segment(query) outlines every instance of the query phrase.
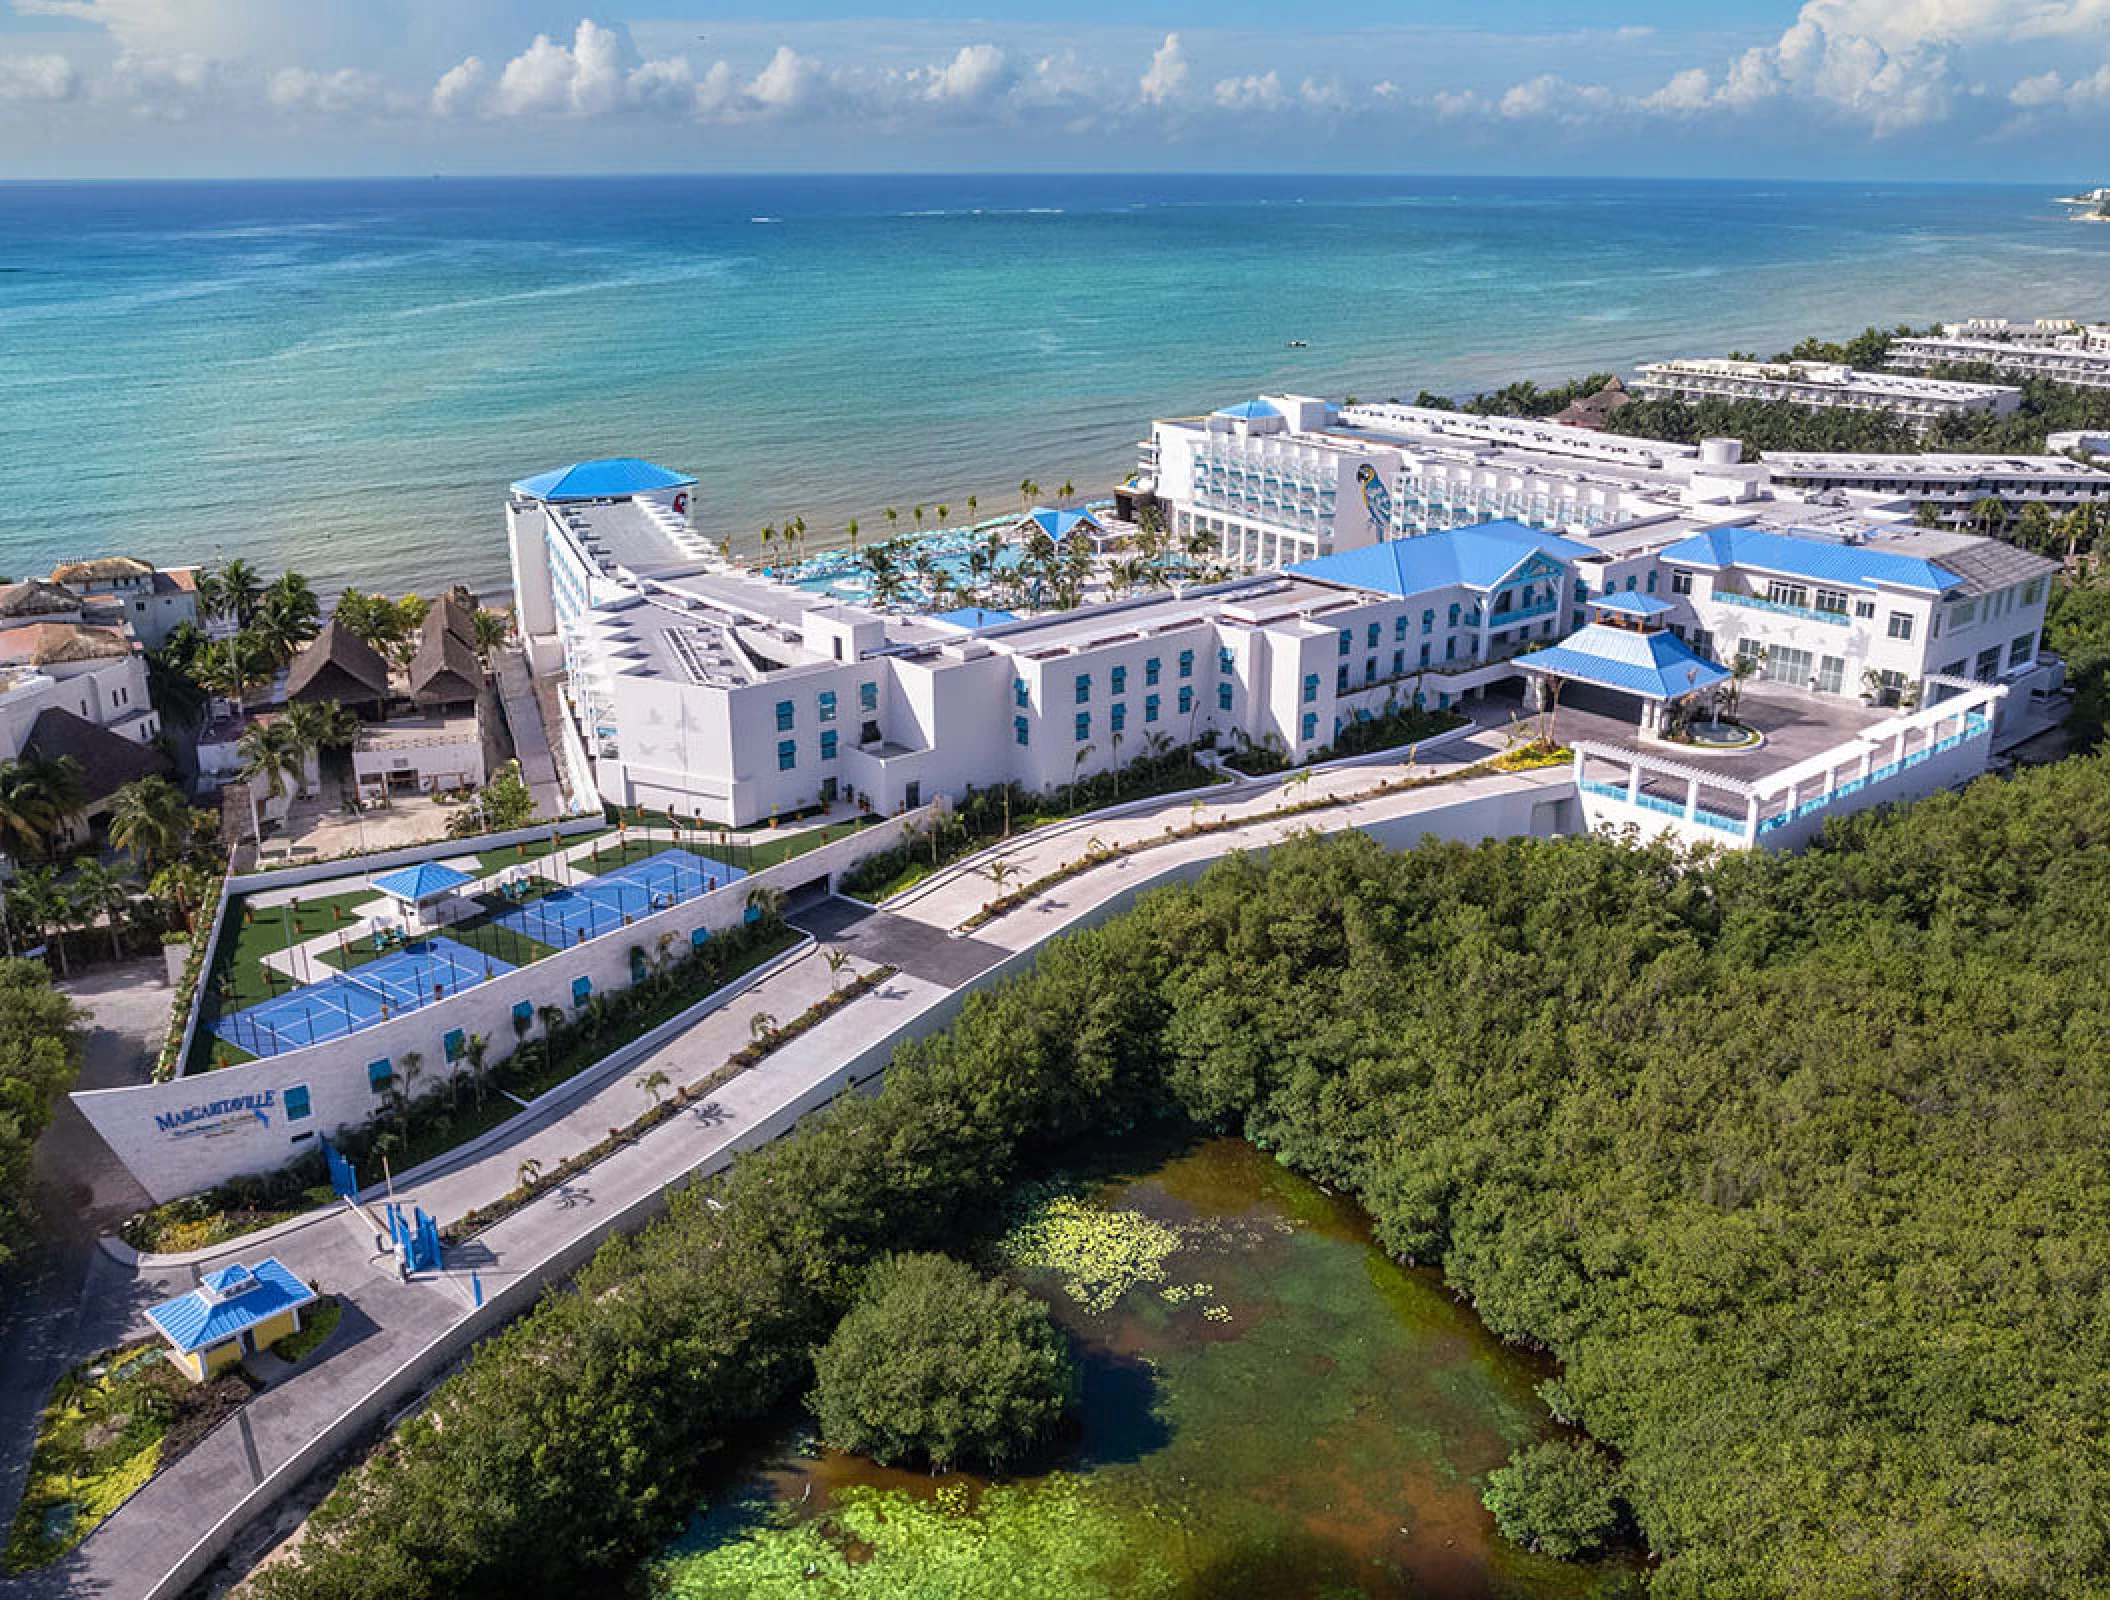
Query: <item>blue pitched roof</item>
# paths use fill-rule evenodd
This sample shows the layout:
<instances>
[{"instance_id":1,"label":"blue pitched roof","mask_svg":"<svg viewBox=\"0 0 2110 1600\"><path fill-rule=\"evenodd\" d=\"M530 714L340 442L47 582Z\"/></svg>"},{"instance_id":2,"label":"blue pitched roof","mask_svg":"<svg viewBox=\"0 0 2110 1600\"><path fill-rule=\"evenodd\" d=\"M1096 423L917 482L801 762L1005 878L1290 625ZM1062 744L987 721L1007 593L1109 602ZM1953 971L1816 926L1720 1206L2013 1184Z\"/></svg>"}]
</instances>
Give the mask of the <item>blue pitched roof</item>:
<instances>
[{"instance_id":1,"label":"blue pitched roof","mask_svg":"<svg viewBox=\"0 0 2110 1600\"><path fill-rule=\"evenodd\" d=\"M997 626L1018 620L1011 611L977 607L964 607L932 615L928 620L967 629L977 629Z\"/></svg>"},{"instance_id":2,"label":"blue pitched roof","mask_svg":"<svg viewBox=\"0 0 2110 1600\"><path fill-rule=\"evenodd\" d=\"M236 1265L208 1275L198 1288L148 1309L147 1316L179 1352L189 1353L226 1342L252 1326L316 1299L314 1292L276 1258L271 1256L250 1269Z\"/></svg>"},{"instance_id":3,"label":"blue pitched roof","mask_svg":"<svg viewBox=\"0 0 2110 1600\"><path fill-rule=\"evenodd\" d=\"M1218 409L1213 415L1221 417L1243 419L1253 419L1279 417L1281 412L1269 402L1257 399Z\"/></svg>"},{"instance_id":4,"label":"blue pitched roof","mask_svg":"<svg viewBox=\"0 0 2110 1600\"><path fill-rule=\"evenodd\" d=\"M1087 512L1041 508L1035 508L1029 518L1058 543L1081 527L1097 533L1104 533L1104 527Z\"/></svg>"},{"instance_id":5,"label":"blue pitched roof","mask_svg":"<svg viewBox=\"0 0 2110 1600\"><path fill-rule=\"evenodd\" d=\"M1532 554L1544 554L1563 562L1592 554L1586 545L1512 521L1500 521L1396 540L1321 557L1289 567L1292 573L1399 596L1422 593L1456 584L1484 590L1492 588Z\"/></svg>"},{"instance_id":6,"label":"blue pitched roof","mask_svg":"<svg viewBox=\"0 0 2110 1600\"><path fill-rule=\"evenodd\" d=\"M612 458L576 464L520 480L512 486L515 492L534 499L553 503L621 498L652 491L691 486L697 481L693 476L677 473L637 458Z\"/></svg>"},{"instance_id":7,"label":"blue pitched roof","mask_svg":"<svg viewBox=\"0 0 2110 1600\"><path fill-rule=\"evenodd\" d=\"M1629 628L1594 622L1552 647L1517 658L1518 667L1658 700L1672 699L1715 685L1731 676L1726 669L1697 655L1670 632L1641 633Z\"/></svg>"},{"instance_id":8,"label":"blue pitched roof","mask_svg":"<svg viewBox=\"0 0 2110 1600\"><path fill-rule=\"evenodd\" d=\"M415 902L457 889L473 881L470 875L436 862L427 861L385 873L370 879L371 886L403 900Z\"/></svg>"},{"instance_id":9,"label":"blue pitched roof","mask_svg":"<svg viewBox=\"0 0 2110 1600\"><path fill-rule=\"evenodd\" d=\"M1848 587L1873 588L1880 584L1940 593L1964 581L1956 574L1925 559L1872 548L1745 527L1717 528L1667 547L1658 559L1690 566L1716 569L1739 566Z\"/></svg>"},{"instance_id":10,"label":"blue pitched roof","mask_svg":"<svg viewBox=\"0 0 2110 1600\"><path fill-rule=\"evenodd\" d=\"M1654 617L1675 609L1671 602L1658 596L1632 591L1613 591L1589 600L1587 605L1600 612L1642 618Z\"/></svg>"}]
</instances>

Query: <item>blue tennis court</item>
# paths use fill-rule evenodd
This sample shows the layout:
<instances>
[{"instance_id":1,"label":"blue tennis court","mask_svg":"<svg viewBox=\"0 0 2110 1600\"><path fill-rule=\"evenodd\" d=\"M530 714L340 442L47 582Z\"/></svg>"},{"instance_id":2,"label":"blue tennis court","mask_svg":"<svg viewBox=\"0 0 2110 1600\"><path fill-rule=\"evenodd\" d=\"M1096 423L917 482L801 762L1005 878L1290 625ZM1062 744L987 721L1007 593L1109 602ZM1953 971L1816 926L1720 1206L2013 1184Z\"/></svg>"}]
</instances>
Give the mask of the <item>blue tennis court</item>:
<instances>
[{"instance_id":1,"label":"blue tennis court","mask_svg":"<svg viewBox=\"0 0 2110 1600\"><path fill-rule=\"evenodd\" d=\"M221 1038L256 1057L271 1056L347 1035L513 970L512 964L478 952L449 938L437 937L416 942L388 955L262 1003L219 1018L213 1031Z\"/></svg>"},{"instance_id":2,"label":"blue tennis court","mask_svg":"<svg viewBox=\"0 0 2110 1600\"><path fill-rule=\"evenodd\" d=\"M492 921L552 947L563 948L619 929L627 923L687 901L746 877L743 871L680 847L671 848L500 913Z\"/></svg>"}]
</instances>

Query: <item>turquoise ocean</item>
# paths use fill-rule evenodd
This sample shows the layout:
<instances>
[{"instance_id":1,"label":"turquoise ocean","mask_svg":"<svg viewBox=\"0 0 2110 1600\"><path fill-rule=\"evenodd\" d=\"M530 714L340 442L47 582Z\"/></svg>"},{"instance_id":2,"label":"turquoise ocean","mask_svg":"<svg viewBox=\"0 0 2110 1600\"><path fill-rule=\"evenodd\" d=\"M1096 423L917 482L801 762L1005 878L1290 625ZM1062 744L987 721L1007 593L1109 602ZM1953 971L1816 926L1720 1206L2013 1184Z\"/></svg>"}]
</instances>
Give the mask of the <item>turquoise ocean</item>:
<instances>
[{"instance_id":1,"label":"turquoise ocean","mask_svg":"<svg viewBox=\"0 0 2110 1600\"><path fill-rule=\"evenodd\" d=\"M2044 192L2014 188L1546 180L1138 176L907 176L0 185L0 572L16 577L86 553L134 553L166 566L236 555L305 571L320 588L505 587L502 497L510 480L589 456L636 453L698 474L700 525L751 550L760 526L803 515L819 544L852 518L883 532L882 508L981 503L982 513L1016 503L1021 478L1099 490L1129 467L1154 415L1188 415L1268 388L1379 398L1626 367L1653 357L1784 348L1802 334L1975 314L2103 316L2110 230L2069 225Z\"/></svg>"}]
</instances>

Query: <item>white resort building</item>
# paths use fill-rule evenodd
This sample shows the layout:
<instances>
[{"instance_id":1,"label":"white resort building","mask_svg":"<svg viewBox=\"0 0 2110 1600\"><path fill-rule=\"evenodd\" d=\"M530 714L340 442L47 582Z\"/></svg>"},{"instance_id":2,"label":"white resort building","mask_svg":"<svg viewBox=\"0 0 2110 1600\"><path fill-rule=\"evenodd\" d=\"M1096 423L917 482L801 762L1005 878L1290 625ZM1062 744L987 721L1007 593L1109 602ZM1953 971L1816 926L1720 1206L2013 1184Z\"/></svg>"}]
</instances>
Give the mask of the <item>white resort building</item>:
<instances>
[{"instance_id":1,"label":"white resort building","mask_svg":"<svg viewBox=\"0 0 2110 1600\"><path fill-rule=\"evenodd\" d=\"M1859 410L1892 415L1923 432L1945 416L1968 413L2006 416L2020 408L2021 393L2013 387L1958 382L1891 372L1864 371L1840 364L1813 362L1766 363L1723 359L1679 359L1644 364L1636 370L1635 390L1648 399L1784 401L1803 406Z\"/></svg>"},{"instance_id":2,"label":"white resort building","mask_svg":"<svg viewBox=\"0 0 2110 1600\"><path fill-rule=\"evenodd\" d=\"M2083 388L2110 388L2110 328L2069 323L2014 325L1967 323L1946 328L1942 337L1903 337L1892 342L1885 360L1890 367L1905 373L1926 373L1945 367L1985 367L2003 377L2040 379Z\"/></svg>"},{"instance_id":3,"label":"white resort building","mask_svg":"<svg viewBox=\"0 0 2110 1600\"><path fill-rule=\"evenodd\" d=\"M1975 508L1987 498L2000 499L2010 516L2035 503L2060 513L2087 506L2110 505L2110 470L2060 454L2017 456L1946 453L1904 455L1857 452L1767 451L1765 461L1774 482L1810 490L1842 489L1909 500L1919 505L1934 505L1945 522L1961 526L1971 521Z\"/></svg>"}]
</instances>

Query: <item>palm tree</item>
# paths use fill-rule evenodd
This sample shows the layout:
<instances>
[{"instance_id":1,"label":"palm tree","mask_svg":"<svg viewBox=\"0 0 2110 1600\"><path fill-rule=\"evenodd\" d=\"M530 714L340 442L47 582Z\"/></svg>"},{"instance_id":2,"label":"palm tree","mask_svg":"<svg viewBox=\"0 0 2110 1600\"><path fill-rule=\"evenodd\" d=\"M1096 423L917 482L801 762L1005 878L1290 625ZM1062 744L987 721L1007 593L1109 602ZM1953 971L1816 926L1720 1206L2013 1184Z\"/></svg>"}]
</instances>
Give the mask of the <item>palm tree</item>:
<instances>
[{"instance_id":1,"label":"palm tree","mask_svg":"<svg viewBox=\"0 0 2110 1600\"><path fill-rule=\"evenodd\" d=\"M1020 869L1007 860L1001 859L993 862L985 869L986 875L990 878L1000 897L1003 893L1007 882L1016 877Z\"/></svg>"},{"instance_id":2,"label":"palm tree","mask_svg":"<svg viewBox=\"0 0 2110 1600\"><path fill-rule=\"evenodd\" d=\"M972 518L978 513L978 495L970 494L967 498L967 505L970 517Z\"/></svg>"},{"instance_id":3,"label":"palm tree","mask_svg":"<svg viewBox=\"0 0 2110 1600\"><path fill-rule=\"evenodd\" d=\"M200 574L198 581L199 600L211 614L232 620L240 627L246 627L255 613L264 589L262 581L252 564L239 557Z\"/></svg>"},{"instance_id":4,"label":"palm tree","mask_svg":"<svg viewBox=\"0 0 2110 1600\"><path fill-rule=\"evenodd\" d=\"M757 922L765 924L773 924L781 919L784 902L783 891L771 885L762 885L754 888L746 895L746 908L757 913Z\"/></svg>"},{"instance_id":5,"label":"palm tree","mask_svg":"<svg viewBox=\"0 0 2110 1600\"><path fill-rule=\"evenodd\" d=\"M48 865L21 872L6 892L8 916L16 923L47 940L56 954L62 979L70 976L64 934L72 913L72 899L58 882L55 869Z\"/></svg>"},{"instance_id":6,"label":"palm tree","mask_svg":"<svg viewBox=\"0 0 2110 1600\"><path fill-rule=\"evenodd\" d=\"M199 723L207 706L207 694L193 675L194 655L185 655L174 645L173 641L145 654L150 702L161 714L164 722L193 728Z\"/></svg>"},{"instance_id":7,"label":"palm tree","mask_svg":"<svg viewBox=\"0 0 2110 1600\"><path fill-rule=\"evenodd\" d=\"M266 643L253 634L246 632L211 643L201 655L195 674L202 687L232 702L237 716L245 715L244 696L250 688L266 680L275 666Z\"/></svg>"},{"instance_id":8,"label":"palm tree","mask_svg":"<svg viewBox=\"0 0 2110 1600\"><path fill-rule=\"evenodd\" d=\"M111 843L128 851L149 872L183 852L191 837L193 826L190 805L176 785L163 776L152 775L124 785L115 792L109 826Z\"/></svg>"},{"instance_id":9,"label":"palm tree","mask_svg":"<svg viewBox=\"0 0 2110 1600\"><path fill-rule=\"evenodd\" d=\"M195 911L202 901L212 881L207 870L193 863L177 861L155 872L148 885L149 893L160 899L173 902L186 928L195 931Z\"/></svg>"},{"instance_id":10,"label":"palm tree","mask_svg":"<svg viewBox=\"0 0 2110 1600\"><path fill-rule=\"evenodd\" d=\"M660 1093L667 1087L671 1080L664 1070L655 1069L637 1076L635 1081L637 1086L650 1097L654 1108L660 1104Z\"/></svg>"},{"instance_id":11,"label":"palm tree","mask_svg":"<svg viewBox=\"0 0 2110 1600\"><path fill-rule=\"evenodd\" d=\"M1022 479L1019 489L1023 512L1030 512L1034 501L1041 491L1040 486L1030 478Z\"/></svg>"},{"instance_id":12,"label":"palm tree","mask_svg":"<svg viewBox=\"0 0 2110 1600\"><path fill-rule=\"evenodd\" d=\"M0 762L0 840L6 840L18 855L47 852L64 835L69 819L78 811L85 798L80 766L72 756L44 757L32 749L14 761Z\"/></svg>"},{"instance_id":13,"label":"palm tree","mask_svg":"<svg viewBox=\"0 0 2110 1600\"><path fill-rule=\"evenodd\" d=\"M924 520L925 507L919 504L913 507L913 516L919 530Z\"/></svg>"},{"instance_id":14,"label":"palm tree","mask_svg":"<svg viewBox=\"0 0 2110 1600\"><path fill-rule=\"evenodd\" d=\"M512 623L509 615L487 608L479 608L472 615L471 621L475 645L479 656L487 669L493 656L510 635Z\"/></svg>"},{"instance_id":15,"label":"palm tree","mask_svg":"<svg viewBox=\"0 0 2110 1600\"><path fill-rule=\"evenodd\" d=\"M1061 503L1066 505L1075 495L1074 483L1066 478L1058 492L1058 498Z\"/></svg>"},{"instance_id":16,"label":"palm tree","mask_svg":"<svg viewBox=\"0 0 2110 1600\"><path fill-rule=\"evenodd\" d=\"M241 776L251 780L262 779L268 797L275 799L285 795L289 779L297 783L304 777L306 748L296 730L283 719L265 723L254 723L244 730L237 744L237 752L241 760Z\"/></svg>"},{"instance_id":17,"label":"palm tree","mask_svg":"<svg viewBox=\"0 0 2110 1600\"><path fill-rule=\"evenodd\" d=\"M777 1019L771 1014L765 1011L757 1011L750 1016L749 1023L751 1043L758 1046L764 1042L776 1029Z\"/></svg>"},{"instance_id":18,"label":"palm tree","mask_svg":"<svg viewBox=\"0 0 2110 1600\"><path fill-rule=\"evenodd\" d=\"M852 960L848 952L839 948L830 948L823 952L823 958L830 972L832 989L839 989L842 972Z\"/></svg>"},{"instance_id":19,"label":"palm tree","mask_svg":"<svg viewBox=\"0 0 2110 1600\"><path fill-rule=\"evenodd\" d=\"M854 517L848 520L847 531L850 550L855 553L858 547L859 533L859 520Z\"/></svg>"},{"instance_id":20,"label":"palm tree","mask_svg":"<svg viewBox=\"0 0 2110 1600\"><path fill-rule=\"evenodd\" d=\"M543 1170L541 1162L533 1158L522 1159L515 1170L518 1189L525 1190L531 1188L539 1178Z\"/></svg>"},{"instance_id":21,"label":"palm tree","mask_svg":"<svg viewBox=\"0 0 2110 1600\"><path fill-rule=\"evenodd\" d=\"M100 918L106 922L111 942L113 961L121 960L121 914L131 901L133 884L129 875L117 872L100 861L91 858L76 865L70 887L75 905L90 925Z\"/></svg>"},{"instance_id":22,"label":"palm tree","mask_svg":"<svg viewBox=\"0 0 2110 1600\"><path fill-rule=\"evenodd\" d=\"M884 508L884 513L889 523L890 531L898 524L899 512L898 508L891 506Z\"/></svg>"},{"instance_id":23,"label":"palm tree","mask_svg":"<svg viewBox=\"0 0 2110 1600\"><path fill-rule=\"evenodd\" d=\"M478 1109L482 1106L484 1097L486 1066L490 1041L488 1035L472 1032L467 1035L464 1044L464 1057L472 1077Z\"/></svg>"}]
</instances>

